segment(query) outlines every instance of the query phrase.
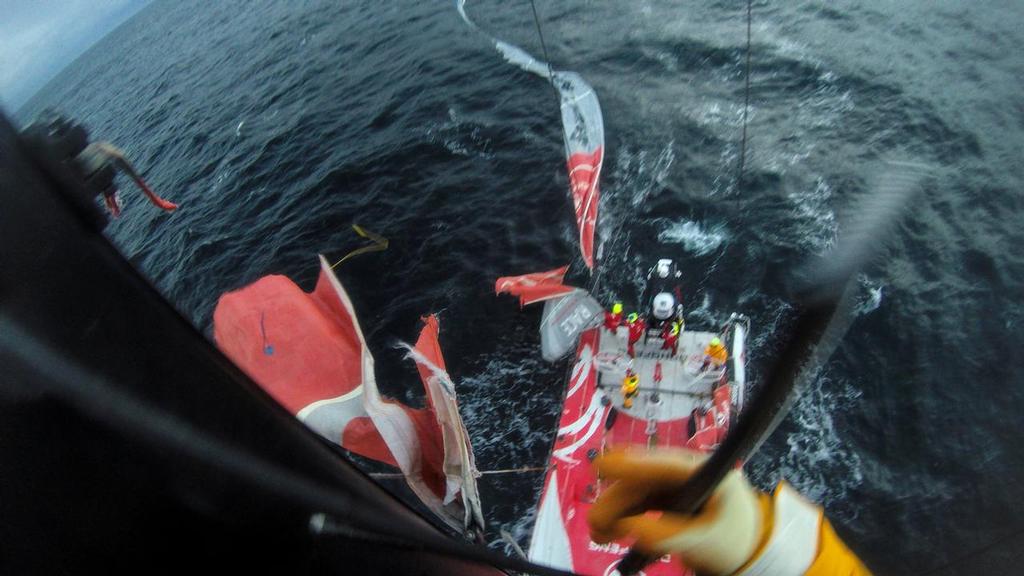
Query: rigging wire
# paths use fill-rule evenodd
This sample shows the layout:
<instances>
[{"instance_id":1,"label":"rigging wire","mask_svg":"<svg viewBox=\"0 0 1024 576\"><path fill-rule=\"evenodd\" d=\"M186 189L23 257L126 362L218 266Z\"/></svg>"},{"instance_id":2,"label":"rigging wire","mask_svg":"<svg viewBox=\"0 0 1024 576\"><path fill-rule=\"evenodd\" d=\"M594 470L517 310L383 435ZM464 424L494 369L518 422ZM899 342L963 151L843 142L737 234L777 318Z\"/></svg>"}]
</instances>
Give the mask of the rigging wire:
<instances>
[{"instance_id":1,"label":"rigging wire","mask_svg":"<svg viewBox=\"0 0 1024 576\"><path fill-rule=\"evenodd\" d=\"M738 185L742 182L745 166L746 157L747 139L748 116L749 112L750 88L751 52L751 42L752 0L747 0L746 23L746 49L744 103L742 122L741 150L738 171L737 181Z\"/></svg>"},{"instance_id":2,"label":"rigging wire","mask_svg":"<svg viewBox=\"0 0 1024 576\"><path fill-rule=\"evenodd\" d=\"M535 3L535 0L530 0L531 7L535 25L540 42L545 63L547 67L549 83L559 96L562 107L566 105L562 93L555 84L554 78L554 74L539 18ZM598 293L600 286L601 275L595 264L595 269L591 271L591 283L590 292L594 294ZM568 156L570 150L569 135L565 132L564 125L561 131L564 148ZM599 245L598 252L598 259L601 255L603 245Z\"/></svg>"},{"instance_id":3,"label":"rigging wire","mask_svg":"<svg viewBox=\"0 0 1024 576\"><path fill-rule=\"evenodd\" d=\"M530 0L534 20L540 41L545 62L548 69L548 77L552 87L555 87L553 72L549 55L546 46L534 0Z\"/></svg>"}]
</instances>

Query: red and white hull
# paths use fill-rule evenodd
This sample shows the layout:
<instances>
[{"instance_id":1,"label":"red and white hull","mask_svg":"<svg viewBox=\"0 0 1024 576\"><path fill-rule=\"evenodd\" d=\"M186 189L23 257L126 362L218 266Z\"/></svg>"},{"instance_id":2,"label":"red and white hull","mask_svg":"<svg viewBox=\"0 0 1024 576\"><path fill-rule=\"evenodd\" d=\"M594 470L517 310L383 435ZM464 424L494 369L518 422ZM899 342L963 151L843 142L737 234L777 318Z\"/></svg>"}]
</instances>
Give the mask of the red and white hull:
<instances>
[{"instance_id":1,"label":"red and white hull","mask_svg":"<svg viewBox=\"0 0 1024 576\"><path fill-rule=\"evenodd\" d=\"M625 327L614 333L601 326L583 332L567 386L558 431L551 454L528 554L531 561L594 576L611 575L628 548L622 544L598 544L590 540L587 513L604 487L597 478L591 461L604 451L613 448L667 446L687 447L704 451L713 450L725 436L732 418L741 406L744 381L745 341L748 326L744 319L728 323L722 333L682 331L677 353L662 349L662 341L652 331L645 340L636 345L636 359L627 356ZM716 336L724 338L731 356L722 369L704 367L703 348ZM625 408L621 385L627 367L640 377L640 391L629 409ZM678 575L687 573L676 559L667 556L645 569L645 575Z\"/></svg>"}]
</instances>

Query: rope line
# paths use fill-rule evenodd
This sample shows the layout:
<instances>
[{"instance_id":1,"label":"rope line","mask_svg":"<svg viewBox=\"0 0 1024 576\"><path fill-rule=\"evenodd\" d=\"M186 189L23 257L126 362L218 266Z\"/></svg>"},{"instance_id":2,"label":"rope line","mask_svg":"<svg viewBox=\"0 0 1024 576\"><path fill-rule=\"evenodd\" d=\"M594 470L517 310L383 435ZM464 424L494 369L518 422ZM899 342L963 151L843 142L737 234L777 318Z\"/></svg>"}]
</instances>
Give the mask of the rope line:
<instances>
[{"instance_id":1,"label":"rope line","mask_svg":"<svg viewBox=\"0 0 1024 576\"><path fill-rule=\"evenodd\" d=\"M548 466L536 466L532 467L526 467L479 471L480 475L490 475L509 474L524 473L546 471ZM381 473L374 472L368 474L371 478L384 479L401 479L405 477L404 473L379 472Z\"/></svg>"},{"instance_id":2,"label":"rope line","mask_svg":"<svg viewBox=\"0 0 1024 576\"><path fill-rule=\"evenodd\" d=\"M359 236L365 238L372 243L351 251L339 260L330 266L332 270L339 265L352 257L371 252L384 251L389 247L389 240L380 235L365 229L356 224L352 224L352 228Z\"/></svg>"}]
</instances>

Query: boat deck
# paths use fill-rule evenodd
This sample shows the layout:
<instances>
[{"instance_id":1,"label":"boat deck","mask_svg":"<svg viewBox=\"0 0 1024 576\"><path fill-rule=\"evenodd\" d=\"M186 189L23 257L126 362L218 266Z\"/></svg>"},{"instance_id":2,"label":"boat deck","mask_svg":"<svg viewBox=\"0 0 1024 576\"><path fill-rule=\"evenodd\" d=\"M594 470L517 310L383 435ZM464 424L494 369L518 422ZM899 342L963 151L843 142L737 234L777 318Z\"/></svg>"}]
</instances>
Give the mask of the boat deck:
<instances>
[{"instance_id":1,"label":"boat deck","mask_svg":"<svg viewBox=\"0 0 1024 576\"><path fill-rule=\"evenodd\" d=\"M663 340L659 337L651 336L635 345L635 358L630 358L627 353L627 331L621 326L616 333L600 328L599 354L595 363L599 366L598 388L619 412L637 419L662 422L689 417L694 409L705 406L712 398L713 389L724 377L724 368L701 370L704 359L703 351L716 334L711 332L683 331L680 335L676 354L663 347ZM640 378L639 394L635 398L631 408L624 407L622 384L627 368Z\"/></svg>"},{"instance_id":2,"label":"boat deck","mask_svg":"<svg viewBox=\"0 0 1024 576\"><path fill-rule=\"evenodd\" d=\"M628 357L628 331L623 327L613 333L603 327L589 330L581 339L568 386L529 553L530 558L588 575L608 574L627 549L619 544L597 544L590 540L585 515L605 487L590 462L604 451L629 448L680 447L709 451L723 438L729 417L735 376L726 371L742 370L742 363L727 362L727 367L702 371L705 348L718 333L683 330L676 353L665 349L656 329L649 331L648 337L635 345L635 358ZM690 572L682 570L678 562L666 557L644 570L648 576L679 576ZM629 409L624 406L622 384L628 369L640 377L639 391ZM742 354L742 346L730 350Z\"/></svg>"}]
</instances>

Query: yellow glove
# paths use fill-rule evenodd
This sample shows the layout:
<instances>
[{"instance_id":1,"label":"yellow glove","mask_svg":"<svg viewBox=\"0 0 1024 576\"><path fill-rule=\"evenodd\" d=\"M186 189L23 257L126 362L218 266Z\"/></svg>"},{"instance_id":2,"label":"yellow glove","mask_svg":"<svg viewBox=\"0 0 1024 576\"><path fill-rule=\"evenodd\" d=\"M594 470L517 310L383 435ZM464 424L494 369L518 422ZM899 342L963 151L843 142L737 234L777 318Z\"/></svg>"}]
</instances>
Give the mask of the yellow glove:
<instances>
[{"instance_id":1,"label":"yellow glove","mask_svg":"<svg viewBox=\"0 0 1024 576\"><path fill-rule=\"evenodd\" d=\"M642 552L660 555L670 553L679 555L685 565L701 574L723 576L735 573L754 556L764 537L766 509L771 506L768 497L754 490L738 469L729 473L700 512L692 516L666 512L635 513L637 509L651 509L645 503L676 493L705 459L704 455L682 449L661 449L653 451L608 453L597 461L598 471L605 481L616 481L602 493L588 515L592 539L599 544L627 537L636 538L634 546Z\"/></svg>"},{"instance_id":2,"label":"yellow glove","mask_svg":"<svg viewBox=\"0 0 1024 576\"><path fill-rule=\"evenodd\" d=\"M654 451L610 453L596 462L603 479L616 482L602 493L589 512L592 540L601 544L625 537L635 538L635 546L641 551L653 554L676 553L687 566L707 576L871 576L870 572L859 559L838 537L818 507L803 498L785 482L780 482L771 496L755 491L737 469L729 473L700 512L692 516L654 510L648 503L676 493L707 456L681 449L663 449Z\"/></svg>"}]
</instances>

